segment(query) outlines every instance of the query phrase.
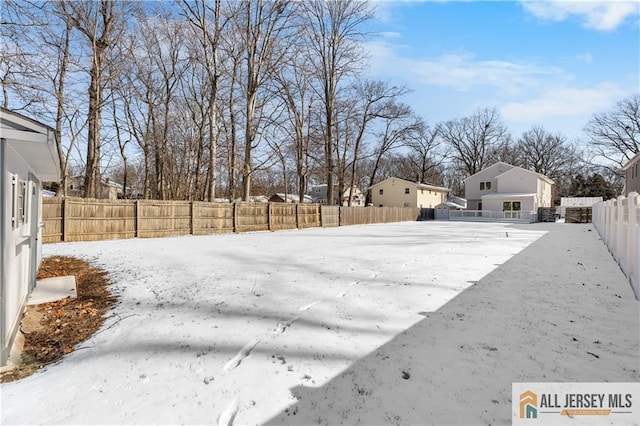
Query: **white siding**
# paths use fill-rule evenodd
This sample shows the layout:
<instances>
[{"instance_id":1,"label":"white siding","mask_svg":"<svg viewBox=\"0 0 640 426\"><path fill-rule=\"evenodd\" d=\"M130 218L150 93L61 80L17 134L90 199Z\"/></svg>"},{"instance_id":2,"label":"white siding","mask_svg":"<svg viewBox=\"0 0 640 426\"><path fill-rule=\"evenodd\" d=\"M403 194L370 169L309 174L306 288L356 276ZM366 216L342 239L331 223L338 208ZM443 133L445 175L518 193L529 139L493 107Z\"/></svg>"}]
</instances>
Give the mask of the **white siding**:
<instances>
[{"instance_id":1,"label":"white siding","mask_svg":"<svg viewBox=\"0 0 640 426\"><path fill-rule=\"evenodd\" d=\"M464 198L470 201L480 201L482 195L493 193L498 191L496 177L497 176L515 167L505 163L497 163L481 171L470 177L465 180L465 196ZM491 182L491 190L480 190L480 182Z\"/></svg>"},{"instance_id":2,"label":"white siding","mask_svg":"<svg viewBox=\"0 0 640 426\"><path fill-rule=\"evenodd\" d=\"M514 168L497 177L498 182L497 189L497 193L536 193L538 188L538 176L536 173L520 168Z\"/></svg>"},{"instance_id":3,"label":"white siding","mask_svg":"<svg viewBox=\"0 0 640 426\"><path fill-rule=\"evenodd\" d=\"M7 343L11 340L20 320L23 307L28 295L30 282L30 266L32 249L35 256L36 247L29 244L30 230L32 220L29 216L31 209L31 203L38 200L32 200L30 194L29 173L32 172L25 161L7 144L5 144L3 191L3 208L6 214L2 227L3 261L3 278L2 282L3 306L2 320L4 324L2 340ZM12 175L17 175L24 181L27 188L25 204L25 221L14 227L11 220L13 205L13 184Z\"/></svg>"}]
</instances>

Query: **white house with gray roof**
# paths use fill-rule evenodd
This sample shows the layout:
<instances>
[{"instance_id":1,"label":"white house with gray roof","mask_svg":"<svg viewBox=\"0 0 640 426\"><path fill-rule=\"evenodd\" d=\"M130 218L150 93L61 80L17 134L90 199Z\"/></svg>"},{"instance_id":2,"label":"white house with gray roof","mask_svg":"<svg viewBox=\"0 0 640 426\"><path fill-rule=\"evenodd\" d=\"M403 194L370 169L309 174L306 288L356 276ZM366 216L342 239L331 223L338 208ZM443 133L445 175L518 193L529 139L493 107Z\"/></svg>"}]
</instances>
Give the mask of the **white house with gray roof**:
<instances>
[{"instance_id":1,"label":"white house with gray roof","mask_svg":"<svg viewBox=\"0 0 640 426\"><path fill-rule=\"evenodd\" d=\"M539 207L551 207L551 191L554 181L541 174L502 162L499 162L465 179L465 198L467 202L467 209L498 212L537 212Z\"/></svg>"}]
</instances>

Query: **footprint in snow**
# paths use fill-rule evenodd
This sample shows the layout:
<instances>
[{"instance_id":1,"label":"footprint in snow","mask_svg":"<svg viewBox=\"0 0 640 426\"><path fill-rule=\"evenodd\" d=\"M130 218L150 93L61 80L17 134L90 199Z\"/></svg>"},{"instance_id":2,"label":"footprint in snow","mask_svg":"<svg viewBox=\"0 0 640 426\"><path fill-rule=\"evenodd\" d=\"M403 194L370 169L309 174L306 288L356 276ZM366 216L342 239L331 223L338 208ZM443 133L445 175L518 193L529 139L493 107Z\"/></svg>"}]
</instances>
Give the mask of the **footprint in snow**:
<instances>
[{"instance_id":1,"label":"footprint in snow","mask_svg":"<svg viewBox=\"0 0 640 426\"><path fill-rule=\"evenodd\" d=\"M300 316L296 316L285 322L282 321L278 322L276 328L274 332L276 334L282 334L289 327L300 318Z\"/></svg>"},{"instance_id":2,"label":"footprint in snow","mask_svg":"<svg viewBox=\"0 0 640 426\"><path fill-rule=\"evenodd\" d=\"M260 339L254 339L249 342L237 353L235 357L228 361L223 368L223 371L227 372L232 370L238 366L246 357L248 357L252 350L260 341Z\"/></svg>"},{"instance_id":3,"label":"footprint in snow","mask_svg":"<svg viewBox=\"0 0 640 426\"><path fill-rule=\"evenodd\" d=\"M239 407L239 398L236 396L223 413L220 414L217 420L217 426L232 426L235 418L237 414Z\"/></svg>"},{"instance_id":4,"label":"footprint in snow","mask_svg":"<svg viewBox=\"0 0 640 426\"><path fill-rule=\"evenodd\" d=\"M299 308L299 311L306 311L310 309L316 305L322 302L321 299L320 301L316 301L310 304Z\"/></svg>"}]
</instances>

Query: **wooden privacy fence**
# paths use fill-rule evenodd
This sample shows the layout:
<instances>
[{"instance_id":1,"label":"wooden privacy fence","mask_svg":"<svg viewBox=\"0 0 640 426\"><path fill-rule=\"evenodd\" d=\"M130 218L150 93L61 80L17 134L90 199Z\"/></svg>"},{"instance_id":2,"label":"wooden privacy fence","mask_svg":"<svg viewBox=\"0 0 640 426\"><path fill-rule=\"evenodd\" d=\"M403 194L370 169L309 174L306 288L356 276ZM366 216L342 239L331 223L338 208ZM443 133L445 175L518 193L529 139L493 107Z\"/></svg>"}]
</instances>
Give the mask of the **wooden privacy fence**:
<instances>
[{"instance_id":1,"label":"wooden privacy fence","mask_svg":"<svg viewBox=\"0 0 640 426\"><path fill-rule=\"evenodd\" d=\"M556 208L554 207L539 207L538 209L537 218L538 222L556 222Z\"/></svg>"},{"instance_id":2,"label":"wooden privacy fence","mask_svg":"<svg viewBox=\"0 0 640 426\"><path fill-rule=\"evenodd\" d=\"M620 196L616 199L598 203L593 206L593 223L600 236L628 279L634 291L636 299L640 300L640 195L632 191L627 198Z\"/></svg>"},{"instance_id":3,"label":"wooden privacy fence","mask_svg":"<svg viewBox=\"0 0 640 426\"><path fill-rule=\"evenodd\" d=\"M420 212L420 208L385 207L370 207L366 208L360 207L340 207L340 220L339 225L344 226L362 224L385 223L407 221L416 221Z\"/></svg>"},{"instance_id":4,"label":"wooden privacy fence","mask_svg":"<svg viewBox=\"0 0 640 426\"><path fill-rule=\"evenodd\" d=\"M107 200L72 198L44 198L43 203L43 219L44 223L43 242L47 243L67 241L89 241L110 239L143 238L175 236L192 234L197 235L237 232L268 231L317 227L332 227L349 225L406 221L415 221L420 215L420 209L392 207L342 207L313 204L265 203L238 202L234 203L220 203L177 201L139 200Z\"/></svg>"},{"instance_id":5,"label":"wooden privacy fence","mask_svg":"<svg viewBox=\"0 0 640 426\"><path fill-rule=\"evenodd\" d=\"M565 223L592 223L592 207L567 207L565 211Z\"/></svg>"}]
</instances>

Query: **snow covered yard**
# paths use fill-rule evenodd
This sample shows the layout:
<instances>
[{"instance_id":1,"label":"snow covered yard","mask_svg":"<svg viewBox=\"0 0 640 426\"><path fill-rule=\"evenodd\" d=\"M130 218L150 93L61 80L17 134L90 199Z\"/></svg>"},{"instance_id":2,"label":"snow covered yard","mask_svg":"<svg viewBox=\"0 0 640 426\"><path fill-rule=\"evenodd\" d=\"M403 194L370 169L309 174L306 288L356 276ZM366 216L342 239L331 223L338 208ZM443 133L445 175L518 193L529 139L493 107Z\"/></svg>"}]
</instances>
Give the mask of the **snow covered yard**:
<instances>
[{"instance_id":1,"label":"snow covered yard","mask_svg":"<svg viewBox=\"0 0 640 426\"><path fill-rule=\"evenodd\" d=\"M546 304L531 304L539 283L560 288L570 255L565 253L566 235L556 236L554 251L542 246L520 266L513 257L554 227L571 225L547 224L516 227L503 224L450 222L410 222L404 223L258 233L45 245L46 254L79 256L110 272L113 289L120 301L101 331L61 361L24 380L2 385L2 424L28 423L137 424L212 424L229 418L237 411L234 424L385 423L481 423L499 418L508 423L511 406L503 388L518 379L561 380L558 360L564 356L535 344L542 330L550 329L548 340L557 334L547 322L561 323L567 314L563 294L545 295L557 310L549 317ZM601 273L610 273L612 260L600 245L591 256L602 262ZM599 303L618 324L613 304ZM485 403L490 413L480 419L475 409ZM522 374L514 378L512 362L522 362ZM582 321L594 306L585 306L575 317ZM638 364L623 346L617 355ZM554 269L558 282L547 283L549 271ZM603 278L587 270L584 280ZM484 390L501 384L491 397ZM500 279L481 285L496 273ZM630 381L639 374L628 370ZM631 349L637 341L627 339ZM531 354L521 360L521 351ZM474 401L483 395L487 401Z\"/></svg>"},{"instance_id":2,"label":"snow covered yard","mask_svg":"<svg viewBox=\"0 0 640 426\"><path fill-rule=\"evenodd\" d=\"M282 232L58 244L45 246L46 254L79 256L108 271L120 302L100 333L57 364L21 382L2 386L2 423L212 423L238 398L237 424L261 423L297 401L289 389L299 385L320 386L357 360L424 318L423 313L434 311L542 235L541 231L513 230L500 224L475 224L436 222L402 223Z\"/></svg>"}]
</instances>

